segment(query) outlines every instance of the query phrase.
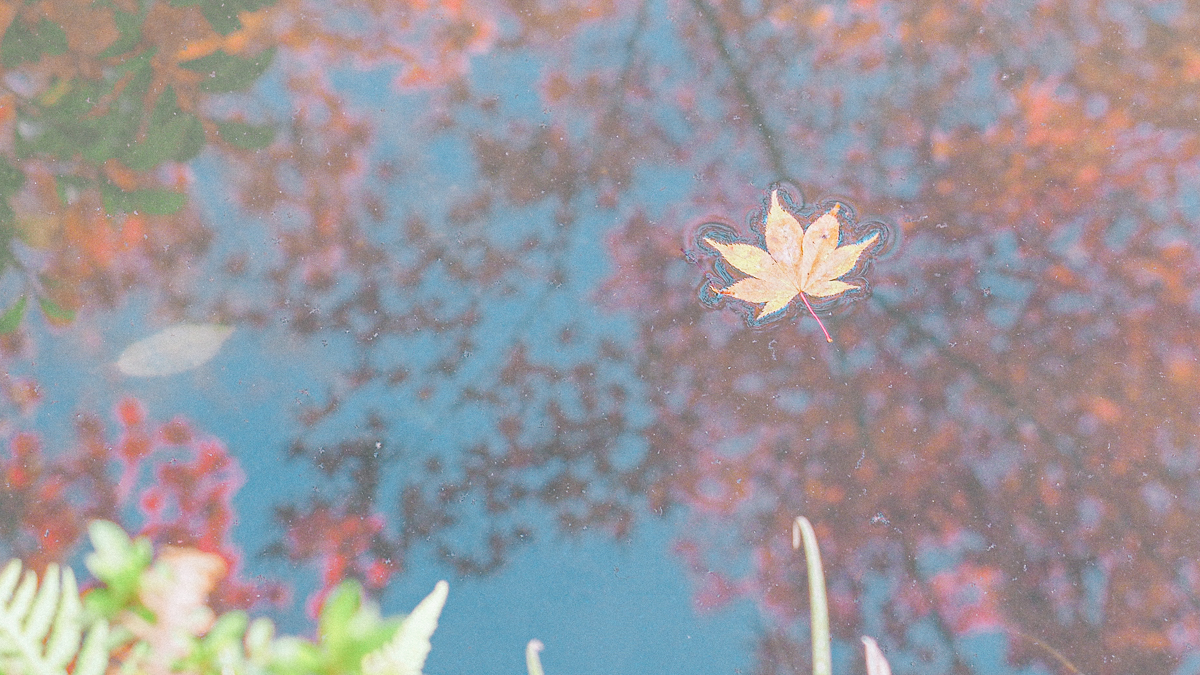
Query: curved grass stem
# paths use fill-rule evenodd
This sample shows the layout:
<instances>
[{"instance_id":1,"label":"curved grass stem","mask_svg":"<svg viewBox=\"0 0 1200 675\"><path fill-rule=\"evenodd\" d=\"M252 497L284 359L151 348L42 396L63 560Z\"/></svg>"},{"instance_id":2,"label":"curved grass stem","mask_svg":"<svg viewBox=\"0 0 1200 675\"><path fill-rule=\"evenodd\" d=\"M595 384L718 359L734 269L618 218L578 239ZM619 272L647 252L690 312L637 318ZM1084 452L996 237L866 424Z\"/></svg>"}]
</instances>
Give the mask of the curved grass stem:
<instances>
[{"instance_id":1,"label":"curved grass stem","mask_svg":"<svg viewBox=\"0 0 1200 675\"><path fill-rule=\"evenodd\" d=\"M793 522L793 549L798 550L803 542L807 571L810 602L813 675L832 675L831 641L828 606L823 569L815 533L810 522L804 516L798 516Z\"/></svg>"}]
</instances>

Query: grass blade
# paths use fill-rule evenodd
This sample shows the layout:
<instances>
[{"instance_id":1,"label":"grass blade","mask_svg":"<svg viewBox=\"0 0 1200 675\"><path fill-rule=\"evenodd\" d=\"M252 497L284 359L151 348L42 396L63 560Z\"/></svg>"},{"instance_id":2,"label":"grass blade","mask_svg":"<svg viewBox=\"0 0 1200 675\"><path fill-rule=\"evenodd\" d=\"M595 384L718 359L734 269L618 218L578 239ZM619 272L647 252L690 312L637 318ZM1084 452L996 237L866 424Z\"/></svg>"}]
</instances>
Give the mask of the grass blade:
<instances>
[{"instance_id":1,"label":"grass blade","mask_svg":"<svg viewBox=\"0 0 1200 675\"><path fill-rule=\"evenodd\" d=\"M526 653L526 659L528 675L544 675L544 671L540 662L539 653L544 647L540 640L534 639L527 644Z\"/></svg>"},{"instance_id":2,"label":"grass blade","mask_svg":"<svg viewBox=\"0 0 1200 675\"><path fill-rule=\"evenodd\" d=\"M867 675L891 675L890 666L887 661L875 640L868 636L862 636L862 641L864 645L867 670Z\"/></svg>"},{"instance_id":3,"label":"grass blade","mask_svg":"<svg viewBox=\"0 0 1200 675\"><path fill-rule=\"evenodd\" d=\"M793 523L793 548L798 550L803 542L807 568L810 602L813 675L832 675L831 640L828 607L824 575L815 533L810 522L804 516L798 516Z\"/></svg>"}]
</instances>

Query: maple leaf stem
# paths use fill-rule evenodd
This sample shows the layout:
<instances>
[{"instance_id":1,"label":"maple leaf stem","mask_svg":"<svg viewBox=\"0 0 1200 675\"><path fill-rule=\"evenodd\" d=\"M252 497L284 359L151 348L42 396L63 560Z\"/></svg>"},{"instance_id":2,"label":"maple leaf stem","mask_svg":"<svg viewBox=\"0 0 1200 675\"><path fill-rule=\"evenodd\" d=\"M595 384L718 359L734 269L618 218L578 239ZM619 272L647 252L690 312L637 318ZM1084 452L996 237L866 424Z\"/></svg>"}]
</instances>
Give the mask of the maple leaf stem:
<instances>
[{"instance_id":1,"label":"maple leaf stem","mask_svg":"<svg viewBox=\"0 0 1200 675\"><path fill-rule=\"evenodd\" d=\"M816 314L803 292L801 292L800 296L814 318L820 326L827 340L827 342L832 343L833 341L823 323Z\"/></svg>"}]
</instances>

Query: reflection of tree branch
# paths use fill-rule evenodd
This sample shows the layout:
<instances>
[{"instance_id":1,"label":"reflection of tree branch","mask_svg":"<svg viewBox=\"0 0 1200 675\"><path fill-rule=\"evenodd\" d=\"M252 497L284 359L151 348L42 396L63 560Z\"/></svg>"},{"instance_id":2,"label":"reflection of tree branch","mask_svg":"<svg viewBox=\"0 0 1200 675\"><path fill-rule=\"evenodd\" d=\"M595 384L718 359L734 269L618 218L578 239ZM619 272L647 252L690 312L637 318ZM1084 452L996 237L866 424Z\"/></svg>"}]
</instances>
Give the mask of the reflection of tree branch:
<instances>
[{"instance_id":1,"label":"reflection of tree branch","mask_svg":"<svg viewBox=\"0 0 1200 675\"><path fill-rule=\"evenodd\" d=\"M920 572L916 565L917 553L908 537L901 533L898 538L902 549L905 569L910 578L914 580L925 600L933 610L929 615L940 638L948 645L953 661L953 673L966 673L971 672L960 652L954 633L943 619L935 595L929 585L928 581ZM855 422L858 437L865 451L882 463L882 456L876 452L867 421L865 406L866 397L860 392L855 392L851 398L854 402ZM839 349L831 366L836 366L836 375L840 377L847 373L845 352ZM856 380L851 386L858 389Z\"/></svg>"},{"instance_id":2,"label":"reflection of tree branch","mask_svg":"<svg viewBox=\"0 0 1200 675\"><path fill-rule=\"evenodd\" d=\"M888 316L901 324L912 334L937 351L939 357L949 362L955 367L968 373L976 383L989 392L1001 399L1006 406L1023 413L1016 396L997 380L991 377L976 363L949 350L943 342L930 332L923 328L907 313L878 296L871 296L872 301L886 312ZM1037 420L1032 420L1037 425Z\"/></svg>"},{"instance_id":3,"label":"reflection of tree branch","mask_svg":"<svg viewBox=\"0 0 1200 675\"><path fill-rule=\"evenodd\" d=\"M19 275L23 277L27 288L32 288L34 294L38 297L45 298L49 296L38 273L25 264L12 249L11 241L0 249L0 273L10 266L17 271Z\"/></svg>"},{"instance_id":4,"label":"reflection of tree branch","mask_svg":"<svg viewBox=\"0 0 1200 675\"><path fill-rule=\"evenodd\" d=\"M1056 448L1055 436L1050 430L1052 426L1043 422L1023 406L1015 393L1003 383L989 375L977 364L951 351L931 333L920 326L906 313L877 296L872 299L892 318L937 351L939 355L955 367L971 376L983 389L998 398L1014 417L1008 423L1014 427L1017 421L1026 421L1032 426L1041 442L1048 448ZM1111 502L1122 520L1126 530L1135 533L1143 554L1162 569L1170 571L1172 567L1146 533L1151 529L1129 508L1129 502L1118 494ZM1069 459L1078 477L1092 477L1078 452L1062 453ZM1200 598L1185 584L1177 584L1178 588L1194 609L1200 610ZM1101 477L1092 484L1100 488L1108 487ZM972 477L973 487L984 489L973 477L973 473L968 472Z\"/></svg>"},{"instance_id":5,"label":"reflection of tree branch","mask_svg":"<svg viewBox=\"0 0 1200 675\"><path fill-rule=\"evenodd\" d=\"M617 97L605 113L605 118L609 120L615 119L620 108L624 102L627 89L627 84L634 65L637 44L644 32L648 14L648 0L643 0L639 7L635 20L634 28L625 44L625 60L622 66L616 82ZM606 141L608 136L603 137Z\"/></svg>"},{"instance_id":6,"label":"reflection of tree branch","mask_svg":"<svg viewBox=\"0 0 1200 675\"><path fill-rule=\"evenodd\" d=\"M966 663L961 657L953 632L943 619L932 589L916 565L917 554L908 538L901 533L899 537L906 573L914 580L926 602L935 609L930 615L940 636L950 647L954 662L954 672L971 672ZM944 350L934 336L920 328L908 317L881 300L880 304L890 313L895 311L897 319L901 321L915 333L943 352L946 357L964 370L979 378L979 384L1001 398L1004 403L1015 408L1015 397L1000 384L986 375L976 364ZM864 404L866 397L857 392L853 397L855 404L855 420L859 438L865 450L880 462L882 457L874 451ZM985 488L970 469L966 467L960 474L970 487L964 492L978 513L985 516L987 510L980 498ZM1068 659L1041 640L1008 626L1008 631L1028 640L1044 649L1073 673L1080 673ZM845 352L838 351L837 366L840 374L845 372ZM918 516L897 505L897 510L905 512L897 520L913 519ZM1011 537L1005 537L1009 548L1015 550L1015 545ZM1036 420L1030 420L1041 433L1042 427Z\"/></svg>"},{"instance_id":7,"label":"reflection of tree branch","mask_svg":"<svg viewBox=\"0 0 1200 675\"><path fill-rule=\"evenodd\" d=\"M754 126L757 127L761 142L768 155L772 169L778 179L791 180L785 164L782 152L774 141L774 136L767 122L762 106L753 92L746 75L735 61L725 39L725 33L712 7L704 0L691 0L692 4L703 17L711 30L714 42L721 59L729 70L732 76L739 95L748 109Z\"/></svg>"},{"instance_id":8,"label":"reflection of tree branch","mask_svg":"<svg viewBox=\"0 0 1200 675\"><path fill-rule=\"evenodd\" d=\"M625 58L616 82L616 97L604 115L604 120L615 120L624 103L627 90L627 84L634 66L637 44L645 30L648 14L649 0L643 0L639 6L633 29L625 43ZM528 327L534 314L541 308L544 299L550 295L555 286L549 284L544 286L538 296L529 303L526 312L514 325ZM547 248L553 254L562 253L567 242L568 228L557 228L554 232ZM601 135L600 151L596 156L602 156L604 147L612 137L608 135ZM562 200L568 205L578 192L572 188L570 198Z\"/></svg>"}]
</instances>

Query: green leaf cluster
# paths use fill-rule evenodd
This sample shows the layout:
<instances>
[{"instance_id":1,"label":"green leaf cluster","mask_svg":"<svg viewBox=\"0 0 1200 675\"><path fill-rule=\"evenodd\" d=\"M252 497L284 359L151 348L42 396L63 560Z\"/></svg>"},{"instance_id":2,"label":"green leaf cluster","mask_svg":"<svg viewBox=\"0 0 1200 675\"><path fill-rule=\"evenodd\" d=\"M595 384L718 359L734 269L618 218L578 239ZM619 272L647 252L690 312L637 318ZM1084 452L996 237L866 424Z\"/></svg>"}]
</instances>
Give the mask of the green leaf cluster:
<instances>
[{"instance_id":1,"label":"green leaf cluster","mask_svg":"<svg viewBox=\"0 0 1200 675\"><path fill-rule=\"evenodd\" d=\"M17 302L0 316L0 334L8 333L12 332L18 328L23 317L27 303L27 296L21 296Z\"/></svg>"},{"instance_id":2,"label":"green leaf cluster","mask_svg":"<svg viewBox=\"0 0 1200 675\"><path fill-rule=\"evenodd\" d=\"M182 67L207 76L201 83L200 90L215 93L233 92L247 88L267 69L274 57L275 49L271 48L252 58L247 58L229 54L221 50L200 58L181 63Z\"/></svg>"},{"instance_id":3,"label":"green leaf cluster","mask_svg":"<svg viewBox=\"0 0 1200 675\"><path fill-rule=\"evenodd\" d=\"M0 671L8 675L67 675L67 665L74 661L73 675L103 675L108 664L108 626L104 620L91 621L84 639L83 634L85 619L73 572L68 567L60 571L58 564L48 565L41 585L33 570L26 570L23 575L21 562L12 559L0 574Z\"/></svg>"},{"instance_id":4,"label":"green leaf cluster","mask_svg":"<svg viewBox=\"0 0 1200 675\"><path fill-rule=\"evenodd\" d=\"M0 334L6 334L15 331L19 326L25 314L28 303L28 296L23 295L10 307L0 315ZM75 312L61 306L49 298L43 297L37 297L38 303L44 315L50 320L64 323L68 323L74 320ZM4 267L4 263L0 260L0 270Z\"/></svg>"},{"instance_id":5,"label":"green leaf cluster","mask_svg":"<svg viewBox=\"0 0 1200 675\"><path fill-rule=\"evenodd\" d=\"M98 190L107 214L173 215L185 207L187 195L167 189L124 190L105 178L109 163L145 175L170 162L187 162L198 156L209 142L216 140L228 147L252 151L264 148L274 141L275 126L209 118L180 106L179 101L199 93L214 94L243 91L257 81L274 60L275 48L247 58L220 50L179 65L202 76L197 84L181 81L162 87L162 57L143 29L155 3L196 7L216 32L225 36L243 27L239 14L269 6L277 0L149 0L137 3L137 11L126 12L107 3L91 3L97 11L110 12L118 35L99 55L75 54L82 63L73 76L45 76L46 58L66 54L72 49L64 27L47 18L34 18L20 11L0 38L0 64L16 82L45 83L36 93L22 93L20 87L9 88L15 99L16 122L10 142L11 154L0 154L0 274L16 262L12 243L19 230L11 201L26 182L22 162L34 158L53 161L60 199L65 206L81 191ZM0 309L0 333L16 330L25 314L26 300L22 298ZM51 320L70 321L70 313L43 299L42 309Z\"/></svg>"},{"instance_id":6,"label":"green leaf cluster","mask_svg":"<svg viewBox=\"0 0 1200 675\"><path fill-rule=\"evenodd\" d=\"M113 659L122 675L141 674L139 664L155 646L139 640L123 623L133 617L155 624L157 618L139 601L139 590L148 572L157 564L148 539L129 537L117 524L95 520L88 530L95 551L85 557L85 564L100 583L81 599L72 570L51 564L40 587L36 575L14 560L0 573L0 675L103 675ZM377 605L365 598L361 584L346 580L329 595L320 611L315 639L287 636L277 637L273 623L266 618L251 619L244 610L223 613L203 635L191 637L187 654L173 663L171 671L191 675L362 675L368 663L371 671L407 675L418 672L429 649L428 639L446 596L445 581L407 618L382 616ZM526 655L530 675L543 675L537 652L542 646L532 640Z\"/></svg>"},{"instance_id":7,"label":"green leaf cluster","mask_svg":"<svg viewBox=\"0 0 1200 675\"><path fill-rule=\"evenodd\" d=\"M402 622L398 619L382 617L375 605L364 599L361 586L348 580L338 587L325 602L320 613L316 640L297 637L275 637L274 625L267 619L250 620L246 612L236 611L223 614L204 636L196 639L192 653L176 665L179 671L204 675L221 675L230 673L253 675L358 675L363 658L386 644Z\"/></svg>"},{"instance_id":8,"label":"green leaf cluster","mask_svg":"<svg viewBox=\"0 0 1200 675\"><path fill-rule=\"evenodd\" d=\"M243 12L250 12L272 4L275 0L170 0L170 4L177 7L190 6L198 6L201 12L216 32L226 35L242 28L242 24L237 15Z\"/></svg>"},{"instance_id":9,"label":"green leaf cluster","mask_svg":"<svg viewBox=\"0 0 1200 675\"><path fill-rule=\"evenodd\" d=\"M108 521L97 520L91 523L88 530L94 551L85 558L85 564L89 570L103 585L91 591L86 598L86 607L95 614L113 621L120 613L136 604L137 592L142 576L151 566L153 555L150 541L143 537L133 540L117 525Z\"/></svg>"},{"instance_id":10,"label":"green leaf cluster","mask_svg":"<svg viewBox=\"0 0 1200 675\"><path fill-rule=\"evenodd\" d=\"M33 24L28 23L18 15L9 26L0 43L0 65L6 68L12 68L26 62L37 62L43 53L57 55L65 53L68 48L66 35L61 27L44 18Z\"/></svg>"},{"instance_id":11,"label":"green leaf cluster","mask_svg":"<svg viewBox=\"0 0 1200 675\"><path fill-rule=\"evenodd\" d=\"M317 641L311 642L296 638L280 640L279 663L282 667L282 672L291 675L330 675L360 672L363 657L381 647L391 638L400 624L399 619L382 619L377 606L364 600L361 586L355 581L345 581L333 591L324 604L319 616Z\"/></svg>"}]
</instances>

